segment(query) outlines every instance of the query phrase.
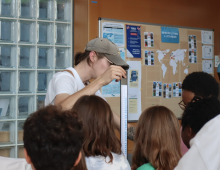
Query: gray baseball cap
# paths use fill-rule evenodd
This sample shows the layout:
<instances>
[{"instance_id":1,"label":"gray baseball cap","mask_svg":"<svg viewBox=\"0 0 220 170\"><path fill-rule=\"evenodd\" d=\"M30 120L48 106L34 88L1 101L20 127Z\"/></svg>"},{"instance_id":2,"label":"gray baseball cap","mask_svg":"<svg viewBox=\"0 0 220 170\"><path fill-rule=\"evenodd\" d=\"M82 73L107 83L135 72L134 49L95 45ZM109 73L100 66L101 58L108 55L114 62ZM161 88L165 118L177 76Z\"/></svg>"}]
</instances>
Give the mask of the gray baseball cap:
<instances>
[{"instance_id":1,"label":"gray baseball cap","mask_svg":"<svg viewBox=\"0 0 220 170\"><path fill-rule=\"evenodd\" d=\"M85 48L85 51L94 51L99 53L103 53L107 58L110 61L114 64L118 66L120 66L125 70L129 69L129 65L121 58L119 48L112 42L106 38L96 38L90 41L89 41Z\"/></svg>"}]
</instances>

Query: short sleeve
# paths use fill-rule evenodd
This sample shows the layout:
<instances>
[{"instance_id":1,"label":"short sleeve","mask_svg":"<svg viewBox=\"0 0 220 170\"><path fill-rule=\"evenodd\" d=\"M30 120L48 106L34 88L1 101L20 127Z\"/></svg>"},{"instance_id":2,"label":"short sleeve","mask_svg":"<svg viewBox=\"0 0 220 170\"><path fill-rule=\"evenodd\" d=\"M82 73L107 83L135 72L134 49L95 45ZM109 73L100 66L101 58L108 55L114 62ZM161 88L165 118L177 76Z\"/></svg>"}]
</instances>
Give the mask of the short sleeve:
<instances>
[{"instance_id":1,"label":"short sleeve","mask_svg":"<svg viewBox=\"0 0 220 170\"><path fill-rule=\"evenodd\" d=\"M59 94L65 93L70 94L70 95L75 93L76 91L77 93L77 87L75 78L72 76L67 75L64 75L57 77L54 82L55 86L54 84L55 90L54 88L55 94L55 96Z\"/></svg>"}]
</instances>

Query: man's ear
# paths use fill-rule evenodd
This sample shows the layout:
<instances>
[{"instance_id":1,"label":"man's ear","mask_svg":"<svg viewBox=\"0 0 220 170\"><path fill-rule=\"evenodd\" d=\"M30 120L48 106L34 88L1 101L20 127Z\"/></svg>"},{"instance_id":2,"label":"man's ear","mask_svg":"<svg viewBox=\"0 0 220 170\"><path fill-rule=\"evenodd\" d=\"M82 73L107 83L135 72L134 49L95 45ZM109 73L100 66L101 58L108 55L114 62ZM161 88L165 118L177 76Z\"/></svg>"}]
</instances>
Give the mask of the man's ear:
<instances>
[{"instance_id":1,"label":"man's ear","mask_svg":"<svg viewBox=\"0 0 220 170\"><path fill-rule=\"evenodd\" d=\"M93 64L95 62L97 57L96 58L96 54L95 51L91 51L89 55L90 60Z\"/></svg>"},{"instance_id":2,"label":"man's ear","mask_svg":"<svg viewBox=\"0 0 220 170\"><path fill-rule=\"evenodd\" d=\"M193 132L191 127L189 125L188 127L188 135L190 138L194 138L196 134Z\"/></svg>"},{"instance_id":3,"label":"man's ear","mask_svg":"<svg viewBox=\"0 0 220 170\"><path fill-rule=\"evenodd\" d=\"M74 166L76 166L80 161L82 157L82 153L80 151L78 157L76 160Z\"/></svg>"},{"instance_id":4,"label":"man's ear","mask_svg":"<svg viewBox=\"0 0 220 170\"><path fill-rule=\"evenodd\" d=\"M24 149L24 152L25 158L28 164L31 164L32 163L30 158L28 154L27 153L26 149Z\"/></svg>"}]
</instances>

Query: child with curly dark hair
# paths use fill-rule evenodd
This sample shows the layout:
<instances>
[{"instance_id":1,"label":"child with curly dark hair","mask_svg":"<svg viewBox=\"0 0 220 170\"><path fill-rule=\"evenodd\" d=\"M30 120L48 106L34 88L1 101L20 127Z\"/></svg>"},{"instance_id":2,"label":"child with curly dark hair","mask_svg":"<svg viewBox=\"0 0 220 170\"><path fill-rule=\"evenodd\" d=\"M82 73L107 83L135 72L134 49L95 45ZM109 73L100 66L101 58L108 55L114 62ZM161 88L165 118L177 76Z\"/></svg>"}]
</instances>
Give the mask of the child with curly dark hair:
<instances>
[{"instance_id":1,"label":"child with curly dark hair","mask_svg":"<svg viewBox=\"0 0 220 170\"><path fill-rule=\"evenodd\" d=\"M190 148L188 152L183 156L175 170L220 170L220 150L219 146L220 142L220 105L219 100L214 97L204 98L198 97L194 97L192 101L188 105L184 111L182 118L182 137L183 141L188 148Z\"/></svg>"},{"instance_id":2,"label":"child with curly dark hair","mask_svg":"<svg viewBox=\"0 0 220 170\"><path fill-rule=\"evenodd\" d=\"M26 120L24 124L24 134L23 138L24 142L25 154L26 162L25 159L20 159L6 158L0 157L1 170L65 170L70 170L80 162L81 156L81 150L83 142L84 136L83 125L78 119L78 117L76 113L72 111L62 111L60 107L50 105L31 114ZM31 166L27 165L30 164Z\"/></svg>"}]
</instances>

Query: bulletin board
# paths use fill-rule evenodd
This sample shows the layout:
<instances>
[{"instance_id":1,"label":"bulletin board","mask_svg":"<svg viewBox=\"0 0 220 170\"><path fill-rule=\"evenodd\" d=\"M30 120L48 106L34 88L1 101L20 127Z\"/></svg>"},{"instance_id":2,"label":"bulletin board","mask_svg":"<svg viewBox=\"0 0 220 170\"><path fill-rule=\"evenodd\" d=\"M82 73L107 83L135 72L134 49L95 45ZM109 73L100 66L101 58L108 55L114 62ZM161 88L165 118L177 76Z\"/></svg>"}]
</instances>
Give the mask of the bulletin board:
<instances>
[{"instance_id":1,"label":"bulletin board","mask_svg":"<svg viewBox=\"0 0 220 170\"><path fill-rule=\"evenodd\" d=\"M205 67L210 65L212 67L208 68L209 74L214 75L214 64L213 60L214 42L214 31L209 29L196 28L180 27L165 25L158 25L147 23L145 23L99 18L99 37L103 37L104 33L103 28L103 24L110 23L118 23L124 26L124 40L117 44L120 48L124 48L125 52L125 61L141 61L141 111L143 111L147 108L156 105L162 105L168 107L175 114L177 118L181 117L183 111L178 104L182 99L181 93L182 83L185 77L189 74L196 71L202 71ZM141 58L136 58L128 57L127 46L126 27L127 25L140 26L141 46ZM179 43L172 43L162 42L162 27L166 27L177 28L179 32ZM117 97L112 96L107 98L108 102L115 112L120 113L120 108ZM203 44L204 40L203 33L206 31L211 33L211 43L207 44ZM209 55L204 55L206 48L210 48L211 52ZM158 93L158 87L161 94Z\"/></svg>"}]
</instances>

